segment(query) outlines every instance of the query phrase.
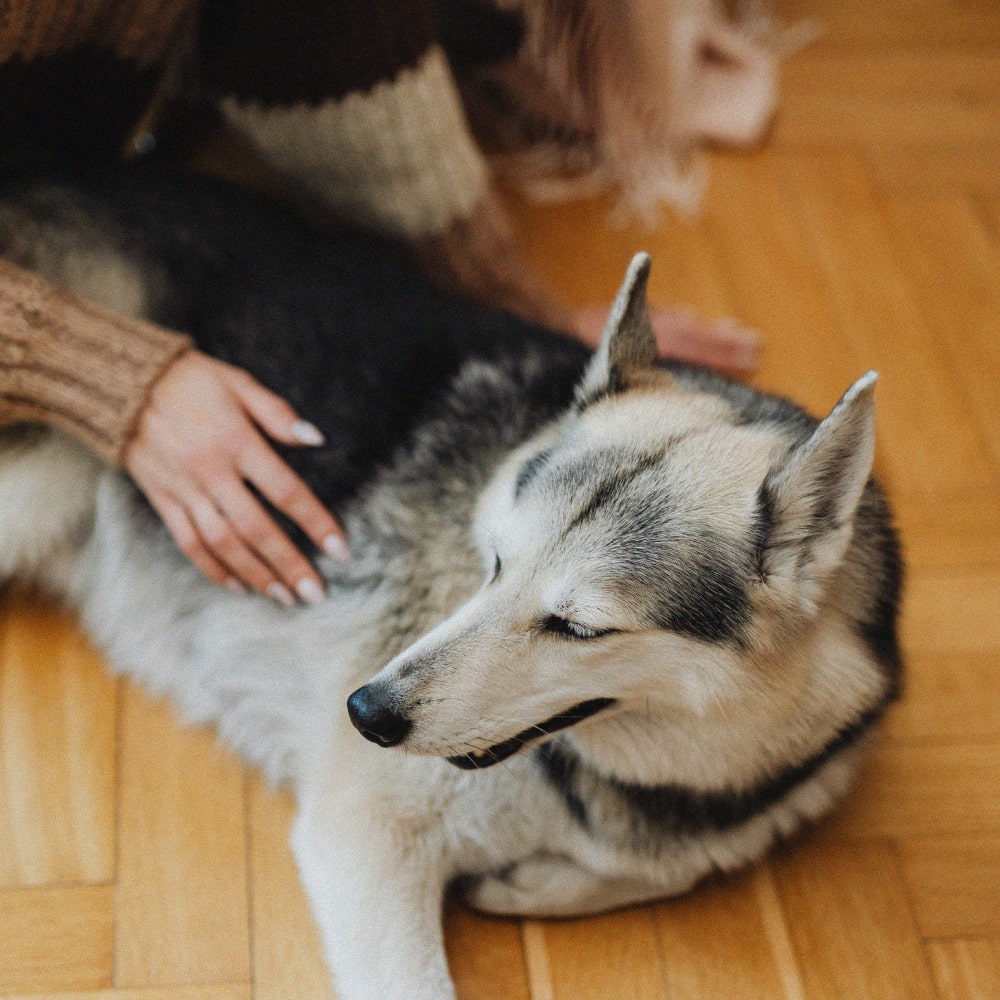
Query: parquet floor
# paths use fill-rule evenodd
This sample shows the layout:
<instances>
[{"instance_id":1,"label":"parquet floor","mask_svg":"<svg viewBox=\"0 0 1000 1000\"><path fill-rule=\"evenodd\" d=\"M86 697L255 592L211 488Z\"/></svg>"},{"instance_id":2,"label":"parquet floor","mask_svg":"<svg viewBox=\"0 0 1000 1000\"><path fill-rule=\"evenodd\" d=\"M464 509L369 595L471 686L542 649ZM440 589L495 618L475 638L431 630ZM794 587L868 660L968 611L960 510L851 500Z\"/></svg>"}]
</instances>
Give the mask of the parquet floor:
<instances>
[{"instance_id":1,"label":"parquet floor","mask_svg":"<svg viewBox=\"0 0 1000 1000\"><path fill-rule=\"evenodd\" d=\"M852 379L871 366L880 370L878 469L898 509L910 567L903 630L910 674L906 697L891 713L883 742L848 803L832 820L745 876L707 885L686 898L590 920L556 923L487 921L456 910L448 918L450 952L462 1000L997 1000L1000 996L1000 311L1000 8L994 0L783 0L785 16L818 16L827 34L787 64L780 118L764 151L715 155L706 212L695 224L666 218L656 233L606 230L606 203L518 210L532 257L575 302L609 298L633 249L654 252L653 294L716 314L737 314L765 331L766 350L757 380L823 411ZM215 747L211 734L178 727L169 708L110 678L66 615L41 603L7 594L0 609L0 997L105 1000L294 1000L331 997L285 839L291 805Z\"/></svg>"}]
</instances>

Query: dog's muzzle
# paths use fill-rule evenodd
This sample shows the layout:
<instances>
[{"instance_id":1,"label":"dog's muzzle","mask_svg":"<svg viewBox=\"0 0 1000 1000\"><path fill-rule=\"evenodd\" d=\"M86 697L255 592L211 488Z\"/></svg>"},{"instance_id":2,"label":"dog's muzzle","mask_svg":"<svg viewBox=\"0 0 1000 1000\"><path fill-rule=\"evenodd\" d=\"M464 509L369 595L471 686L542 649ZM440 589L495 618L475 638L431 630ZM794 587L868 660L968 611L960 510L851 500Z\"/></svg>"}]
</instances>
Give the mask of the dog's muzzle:
<instances>
[{"instance_id":1,"label":"dog's muzzle","mask_svg":"<svg viewBox=\"0 0 1000 1000\"><path fill-rule=\"evenodd\" d=\"M572 726L614 704L617 699L609 698L599 698L583 702L543 722L528 728L509 739L483 750L475 750L469 753L446 758L448 762L461 769L483 769L497 764L513 755L529 744L547 738L550 734Z\"/></svg>"}]
</instances>

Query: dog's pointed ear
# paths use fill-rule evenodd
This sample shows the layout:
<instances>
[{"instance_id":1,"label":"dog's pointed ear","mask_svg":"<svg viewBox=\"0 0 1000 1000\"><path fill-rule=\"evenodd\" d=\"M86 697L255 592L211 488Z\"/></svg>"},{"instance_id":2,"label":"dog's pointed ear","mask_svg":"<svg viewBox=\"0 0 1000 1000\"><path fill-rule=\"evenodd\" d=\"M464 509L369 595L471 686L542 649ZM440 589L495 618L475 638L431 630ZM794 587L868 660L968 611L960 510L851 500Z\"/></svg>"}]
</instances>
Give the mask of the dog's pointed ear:
<instances>
[{"instance_id":1,"label":"dog's pointed ear","mask_svg":"<svg viewBox=\"0 0 1000 1000\"><path fill-rule=\"evenodd\" d=\"M841 563L853 531L853 517L871 472L875 443L874 390L877 374L870 371L852 385L807 441L794 450L781 468L769 474L759 494L760 551L760 572L772 585L792 584L810 604L817 602L829 573Z\"/></svg>"},{"instance_id":2,"label":"dog's pointed ear","mask_svg":"<svg viewBox=\"0 0 1000 1000\"><path fill-rule=\"evenodd\" d=\"M647 253L638 253L632 260L608 317L600 346L591 361L577 390L577 402L582 406L605 394L622 391L627 387L630 377L655 366L657 361L657 348L649 316L647 300L647 284L651 260Z\"/></svg>"}]
</instances>

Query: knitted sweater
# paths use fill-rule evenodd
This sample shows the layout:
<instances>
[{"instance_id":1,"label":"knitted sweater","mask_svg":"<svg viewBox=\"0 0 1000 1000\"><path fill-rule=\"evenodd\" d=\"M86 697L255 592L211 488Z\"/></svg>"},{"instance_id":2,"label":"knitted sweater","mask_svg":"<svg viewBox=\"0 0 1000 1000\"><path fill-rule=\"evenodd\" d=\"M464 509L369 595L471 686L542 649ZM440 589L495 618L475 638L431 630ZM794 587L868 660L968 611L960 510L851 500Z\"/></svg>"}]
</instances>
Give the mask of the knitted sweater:
<instances>
[{"instance_id":1,"label":"knitted sweater","mask_svg":"<svg viewBox=\"0 0 1000 1000\"><path fill-rule=\"evenodd\" d=\"M93 163L117 157L139 133L144 116L173 89L181 65L196 76L229 121L275 169L333 207L342 217L415 244L441 280L479 299L551 321L561 318L552 300L519 263L509 231L490 187L487 168L469 133L450 71L435 37L429 0L306 0L287 5L270 0L97 0L69 5L53 0L12 0L0 9L0 171L77 160ZM0 424L35 420L63 427L112 463L119 463L151 388L173 360L191 345L186 337L105 310L61 292L10 262L0 262Z\"/></svg>"}]
</instances>

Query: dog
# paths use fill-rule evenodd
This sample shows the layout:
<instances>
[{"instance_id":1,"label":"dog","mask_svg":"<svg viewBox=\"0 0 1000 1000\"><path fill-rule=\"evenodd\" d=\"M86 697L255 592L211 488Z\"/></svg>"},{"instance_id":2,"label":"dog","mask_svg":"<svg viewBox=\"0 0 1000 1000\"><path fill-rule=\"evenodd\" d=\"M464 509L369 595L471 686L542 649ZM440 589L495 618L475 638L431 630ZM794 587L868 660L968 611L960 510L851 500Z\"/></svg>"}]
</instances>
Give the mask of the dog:
<instances>
[{"instance_id":1,"label":"dog","mask_svg":"<svg viewBox=\"0 0 1000 1000\"><path fill-rule=\"evenodd\" d=\"M649 257L632 260L597 353L508 315L460 303L438 292L392 249L354 232L314 232L288 213L217 183L137 170L98 180L8 185L0 202L0 251L81 293L191 333L205 350L252 371L322 429L328 445L288 456L345 525L355 559L345 564L316 556L329 590L324 604L287 610L216 587L186 562L134 486L60 433L36 427L7 428L0 439L0 576L35 582L69 602L111 666L175 702L192 723L213 723L224 741L298 797L292 845L339 995L345 1000L453 998L443 947L441 901L449 885L479 911L536 917L595 913L687 891L708 874L744 867L843 797L902 678L896 628L902 569L887 501L872 477L875 374L861 376L821 422L786 401L700 370L658 364L644 297Z\"/></svg>"}]
</instances>

